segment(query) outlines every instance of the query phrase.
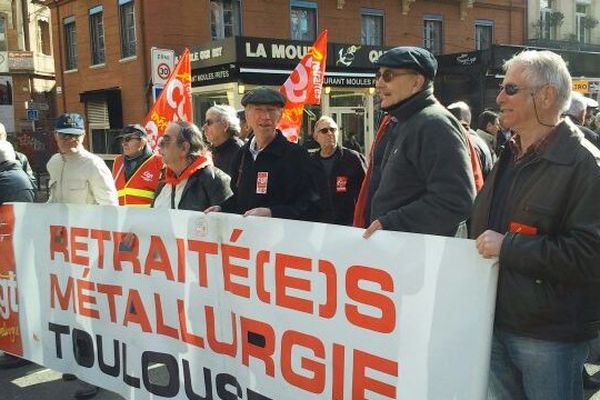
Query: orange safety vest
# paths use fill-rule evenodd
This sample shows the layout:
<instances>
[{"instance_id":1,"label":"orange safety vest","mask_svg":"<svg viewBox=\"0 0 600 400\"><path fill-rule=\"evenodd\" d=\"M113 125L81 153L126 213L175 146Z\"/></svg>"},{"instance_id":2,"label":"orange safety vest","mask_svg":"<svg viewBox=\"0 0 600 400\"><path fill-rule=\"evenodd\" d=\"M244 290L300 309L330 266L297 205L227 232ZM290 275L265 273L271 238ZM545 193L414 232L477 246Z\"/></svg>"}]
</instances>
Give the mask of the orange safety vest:
<instances>
[{"instance_id":1,"label":"orange safety vest","mask_svg":"<svg viewBox=\"0 0 600 400\"><path fill-rule=\"evenodd\" d=\"M161 169L163 168L163 164L162 157L157 154L153 154L141 164L127 182L125 178L124 163L123 155L119 155L115 160L113 167L113 177L117 189L119 204L123 206L150 207L154 197L154 193L159 181Z\"/></svg>"}]
</instances>

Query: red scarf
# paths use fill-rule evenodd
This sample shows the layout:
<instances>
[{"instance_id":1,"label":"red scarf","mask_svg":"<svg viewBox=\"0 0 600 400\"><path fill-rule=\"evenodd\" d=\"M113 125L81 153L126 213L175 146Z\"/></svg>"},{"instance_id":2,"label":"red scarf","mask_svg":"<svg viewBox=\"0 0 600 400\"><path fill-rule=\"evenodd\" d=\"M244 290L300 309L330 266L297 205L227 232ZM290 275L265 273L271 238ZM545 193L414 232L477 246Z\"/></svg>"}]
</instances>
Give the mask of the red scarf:
<instances>
[{"instance_id":1,"label":"red scarf","mask_svg":"<svg viewBox=\"0 0 600 400\"><path fill-rule=\"evenodd\" d=\"M353 226L357 227L366 228L367 226L367 222L365 218L365 212L367 203L370 181L372 177L373 169L373 162L375 150L382 138L385 132L387 126L391 120L391 114L386 114L381 121L380 126L377 132L375 142L372 146L370 152L369 163L365 177L362 183L357 202L355 208L354 213Z\"/></svg>"},{"instance_id":2,"label":"red scarf","mask_svg":"<svg viewBox=\"0 0 600 400\"><path fill-rule=\"evenodd\" d=\"M197 156L196 160L186 167L186 168L181 175L177 176L175 174L169 167L166 168L165 181L166 184L177 185L181 182L190 177L194 173L210 164L209 160L203 156Z\"/></svg>"},{"instance_id":3,"label":"red scarf","mask_svg":"<svg viewBox=\"0 0 600 400\"><path fill-rule=\"evenodd\" d=\"M475 148L476 144L475 140L469 133L465 132L466 135L470 159L474 180L476 191L477 194L481 189L483 187L484 181L481 163Z\"/></svg>"}]
</instances>

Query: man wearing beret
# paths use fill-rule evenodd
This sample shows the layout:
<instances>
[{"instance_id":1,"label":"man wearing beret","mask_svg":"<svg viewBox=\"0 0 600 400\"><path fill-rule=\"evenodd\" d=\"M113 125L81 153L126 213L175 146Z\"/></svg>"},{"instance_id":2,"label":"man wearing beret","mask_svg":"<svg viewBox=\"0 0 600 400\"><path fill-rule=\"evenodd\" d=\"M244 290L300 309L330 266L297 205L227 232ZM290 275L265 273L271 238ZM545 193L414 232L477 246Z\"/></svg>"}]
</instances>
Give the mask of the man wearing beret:
<instances>
[{"instance_id":1,"label":"man wearing beret","mask_svg":"<svg viewBox=\"0 0 600 400\"><path fill-rule=\"evenodd\" d=\"M246 216L256 216L303 220L316 220L322 215L322 200L316 183L319 178L315 177L315 163L310 159L306 150L297 144L289 142L276 127L281 118L285 99L278 91L264 87L258 87L244 95L241 102L245 109L246 120L254 135L240 150L234 158L232 164L231 187L234 194L221 206L210 207L206 211L220 211L237 213Z\"/></svg>"},{"instance_id":2,"label":"man wearing beret","mask_svg":"<svg viewBox=\"0 0 600 400\"><path fill-rule=\"evenodd\" d=\"M473 173L471 167L467 139L458 122L433 96L433 82L437 69L437 62L431 53L421 48L413 47L397 47L383 54L376 63L379 68L376 74L376 85L381 103L381 109L386 112L371 151L370 163L355 211L354 225L367 229L363 235L366 239L379 229L453 236L466 236L466 221L470 213L475 192Z\"/></svg>"}]
</instances>

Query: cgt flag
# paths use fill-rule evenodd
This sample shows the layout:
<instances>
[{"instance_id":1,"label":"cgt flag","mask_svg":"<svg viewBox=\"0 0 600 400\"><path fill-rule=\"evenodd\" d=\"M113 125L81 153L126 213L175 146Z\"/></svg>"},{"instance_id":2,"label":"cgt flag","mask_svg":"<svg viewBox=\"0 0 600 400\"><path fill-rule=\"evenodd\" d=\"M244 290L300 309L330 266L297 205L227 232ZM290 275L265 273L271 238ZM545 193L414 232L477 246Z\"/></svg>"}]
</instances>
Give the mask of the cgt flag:
<instances>
[{"instance_id":1,"label":"cgt flag","mask_svg":"<svg viewBox=\"0 0 600 400\"><path fill-rule=\"evenodd\" d=\"M283 112L282 118L279 123L278 127L283 133L289 141L295 142L299 139L303 113L305 104L320 104L320 100L326 67L327 49L327 30L323 30L308 52L292 72L289 77L279 90L287 99Z\"/></svg>"},{"instance_id":2,"label":"cgt flag","mask_svg":"<svg viewBox=\"0 0 600 400\"><path fill-rule=\"evenodd\" d=\"M143 125L148 133L149 137L148 141L152 149L156 148L159 139L163 134L169 122L182 120L187 121L191 121L192 104L191 101L191 64L190 60L189 49L186 48L160 95L145 119Z\"/></svg>"}]
</instances>

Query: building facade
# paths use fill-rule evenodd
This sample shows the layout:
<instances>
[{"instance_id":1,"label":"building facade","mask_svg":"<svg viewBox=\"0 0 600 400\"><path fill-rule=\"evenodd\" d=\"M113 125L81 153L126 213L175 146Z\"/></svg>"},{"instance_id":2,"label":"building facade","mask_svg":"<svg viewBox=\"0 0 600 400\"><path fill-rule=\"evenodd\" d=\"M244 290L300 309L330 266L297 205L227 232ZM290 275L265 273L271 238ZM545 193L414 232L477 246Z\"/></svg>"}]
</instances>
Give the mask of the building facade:
<instances>
[{"instance_id":1,"label":"building facade","mask_svg":"<svg viewBox=\"0 0 600 400\"><path fill-rule=\"evenodd\" d=\"M56 112L54 90L55 86L54 65L50 28L51 24L50 13L47 7L34 1L1 0L0 5L0 120L4 125L10 138L22 152L27 153L34 168L39 170L46 161L48 149L52 144L47 135Z\"/></svg>"},{"instance_id":2,"label":"building facade","mask_svg":"<svg viewBox=\"0 0 600 400\"><path fill-rule=\"evenodd\" d=\"M116 151L114 133L125 124L143 120L152 102L150 48L173 49L178 55L186 46L192 50L194 122L202 122L205 109L213 103L227 103L239 109L242 93L258 85L280 86L321 31L326 28L329 33L328 64L322 105L307 108L304 131L310 131L312 122L322 113L333 114L346 134L355 134L366 149L373 136L376 113L373 61L388 48L400 45L424 46L439 55L489 48L494 43L524 43L526 27L526 0L444 0L371 0L363 1L337 0L286 0L278 1L252 0L184 0L174 3L155 0L53 0L45 2L52 10L56 57L58 106L60 110L78 111L86 115L91 133L89 145L94 152L108 155Z\"/></svg>"}]
</instances>

